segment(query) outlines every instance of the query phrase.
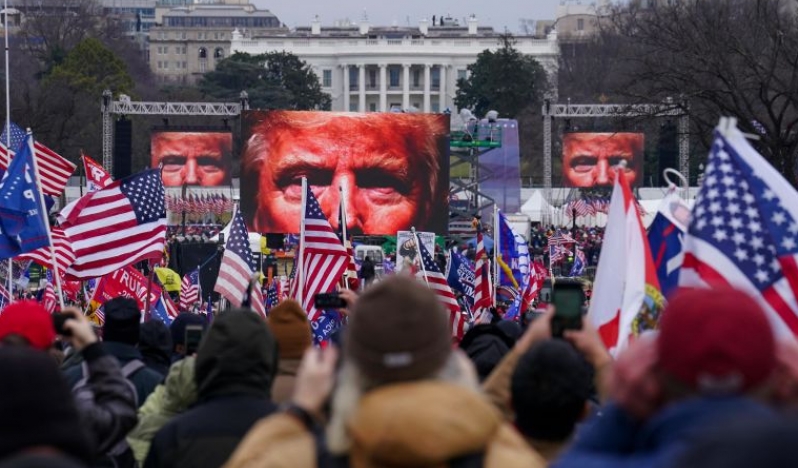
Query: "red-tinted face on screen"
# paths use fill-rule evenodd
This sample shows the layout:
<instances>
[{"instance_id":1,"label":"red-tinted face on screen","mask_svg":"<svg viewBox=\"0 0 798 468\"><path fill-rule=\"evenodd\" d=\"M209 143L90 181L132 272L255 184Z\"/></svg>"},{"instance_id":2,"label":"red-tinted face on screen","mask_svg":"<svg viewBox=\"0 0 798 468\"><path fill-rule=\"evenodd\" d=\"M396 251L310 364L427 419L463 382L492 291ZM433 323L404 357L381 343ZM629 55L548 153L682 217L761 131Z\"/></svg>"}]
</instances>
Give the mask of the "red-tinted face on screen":
<instances>
[{"instance_id":1,"label":"red-tinted face on screen","mask_svg":"<svg viewBox=\"0 0 798 468\"><path fill-rule=\"evenodd\" d=\"M161 132L153 134L151 141L151 167L157 167L162 164L162 174L164 185L168 187L182 186L183 184L205 186L215 186L228 185L230 181L230 164L232 145L232 133L217 132L213 133L189 132Z\"/></svg>"},{"instance_id":2,"label":"red-tinted face on screen","mask_svg":"<svg viewBox=\"0 0 798 468\"><path fill-rule=\"evenodd\" d=\"M644 141L644 135L640 133L571 133L563 136L563 166L564 186L579 187L607 186L614 184L614 172L613 168L622 162L626 163L626 174L630 185L634 185L642 175L642 165Z\"/></svg>"},{"instance_id":3,"label":"red-tinted face on screen","mask_svg":"<svg viewBox=\"0 0 798 468\"><path fill-rule=\"evenodd\" d=\"M355 234L392 234L412 226L422 229L430 225L433 215L434 197L439 197L439 178L446 179L437 140L446 129L440 116L408 115L384 114L357 115L306 112L286 113L271 113L279 122L265 120L262 126L255 125L244 156L244 172L253 160L263 160L257 179L256 212L250 217L253 228L261 232L298 232L301 203L301 180L304 176L333 227L337 228L339 205L343 197L349 231ZM242 199L254 190L242 186Z\"/></svg>"}]
</instances>

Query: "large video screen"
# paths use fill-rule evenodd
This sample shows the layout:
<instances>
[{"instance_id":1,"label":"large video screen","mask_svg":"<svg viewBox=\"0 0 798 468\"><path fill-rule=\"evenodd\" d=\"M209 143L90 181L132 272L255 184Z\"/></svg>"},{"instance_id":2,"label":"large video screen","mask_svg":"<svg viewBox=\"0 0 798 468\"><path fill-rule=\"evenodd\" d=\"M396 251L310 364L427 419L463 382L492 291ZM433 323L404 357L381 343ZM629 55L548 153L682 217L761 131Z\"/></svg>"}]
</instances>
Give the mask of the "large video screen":
<instances>
[{"instance_id":1,"label":"large video screen","mask_svg":"<svg viewBox=\"0 0 798 468\"><path fill-rule=\"evenodd\" d=\"M305 176L322 209L335 229L338 225L340 201L343 193L347 216L348 235L396 235L397 231L411 229L445 234L448 222L449 156L449 116L444 114L366 113L361 114L305 111L247 111L242 114L243 153L241 159L241 209L250 230L262 233L298 233L300 228L301 178Z\"/></svg>"},{"instance_id":2,"label":"large video screen","mask_svg":"<svg viewBox=\"0 0 798 468\"><path fill-rule=\"evenodd\" d=\"M165 187L179 187L183 185L213 187L230 185L231 177L232 143L232 132L227 132L156 131L151 134L151 167L156 168L162 164L162 176Z\"/></svg>"},{"instance_id":3,"label":"large video screen","mask_svg":"<svg viewBox=\"0 0 798 468\"><path fill-rule=\"evenodd\" d=\"M631 185L639 184L643 178L644 134L640 133L568 133L563 136L563 151L562 162L564 186L583 188L601 186L610 186L614 183L615 172L612 168L625 161L627 179Z\"/></svg>"}]
</instances>

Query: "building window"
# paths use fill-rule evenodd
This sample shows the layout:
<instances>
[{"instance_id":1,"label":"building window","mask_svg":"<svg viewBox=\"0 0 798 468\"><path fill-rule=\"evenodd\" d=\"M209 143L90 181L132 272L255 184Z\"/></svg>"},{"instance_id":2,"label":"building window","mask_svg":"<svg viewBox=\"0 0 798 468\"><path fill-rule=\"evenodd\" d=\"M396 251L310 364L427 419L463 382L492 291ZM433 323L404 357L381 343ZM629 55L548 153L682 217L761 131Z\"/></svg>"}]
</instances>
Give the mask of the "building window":
<instances>
[{"instance_id":1,"label":"building window","mask_svg":"<svg viewBox=\"0 0 798 468\"><path fill-rule=\"evenodd\" d=\"M369 70L369 87L374 88L376 87L376 83L377 79L376 75L376 70L372 68L372 69Z\"/></svg>"},{"instance_id":2,"label":"building window","mask_svg":"<svg viewBox=\"0 0 798 468\"><path fill-rule=\"evenodd\" d=\"M207 70L207 60L200 60L199 63L199 70L201 73L205 73Z\"/></svg>"},{"instance_id":3,"label":"building window","mask_svg":"<svg viewBox=\"0 0 798 468\"><path fill-rule=\"evenodd\" d=\"M434 89L439 89L440 87L440 69L436 67L431 69L431 87Z\"/></svg>"},{"instance_id":4,"label":"building window","mask_svg":"<svg viewBox=\"0 0 798 468\"><path fill-rule=\"evenodd\" d=\"M420 87L420 81L421 71L417 69L416 68L413 72L413 87L417 88Z\"/></svg>"},{"instance_id":5,"label":"building window","mask_svg":"<svg viewBox=\"0 0 798 468\"><path fill-rule=\"evenodd\" d=\"M465 69L458 69L457 72L457 80L466 80L467 78L467 70Z\"/></svg>"},{"instance_id":6,"label":"building window","mask_svg":"<svg viewBox=\"0 0 798 468\"><path fill-rule=\"evenodd\" d=\"M584 29L584 19L581 19L581 18L577 20L577 30L579 31L583 31Z\"/></svg>"},{"instance_id":7,"label":"building window","mask_svg":"<svg viewBox=\"0 0 798 468\"><path fill-rule=\"evenodd\" d=\"M358 110L358 103L353 101L350 101L349 107L349 111L352 112L357 112Z\"/></svg>"},{"instance_id":8,"label":"building window","mask_svg":"<svg viewBox=\"0 0 798 468\"><path fill-rule=\"evenodd\" d=\"M390 77L389 76L390 82L389 80L390 87L398 87L400 84L400 71L398 68L394 67L389 69Z\"/></svg>"},{"instance_id":9,"label":"building window","mask_svg":"<svg viewBox=\"0 0 798 468\"><path fill-rule=\"evenodd\" d=\"M432 102L431 105L431 111L434 113L439 113L440 111L440 106L438 102Z\"/></svg>"},{"instance_id":10,"label":"building window","mask_svg":"<svg viewBox=\"0 0 798 468\"><path fill-rule=\"evenodd\" d=\"M224 58L224 50L221 48L216 48L214 51L214 58L217 60L219 60Z\"/></svg>"},{"instance_id":11,"label":"building window","mask_svg":"<svg viewBox=\"0 0 798 468\"><path fill-rule=\"evenodd\" d=\"M186 32L182 32L180 33L180 37L182 40L186 40L187 36Z\"/></svg>"},{"instance_id":12,"label":"building window","mask_svg":"<svg viewBox=\"0 0 798 468\"><path fill-rule=\"evenodd\" d=\"M373 102L369 104L369 111L372 112L376 112L377 108L376 107L376 103L373 103Z\"/></svg>"},{"instance_id":13,"label":"building window","mask_svg":"<svg viewBox=\"0 0 798 468\"><path fill-rule=\"evenodd\" d=\"M207 51L204 47L200 47L198 51L198 58L202 60L203 59L207 59Z\"/></svg>"},{"instance_id":14,"label":"building window","mask_svg":"<svg viewBox=\"0 0 798 468\"><path fill-rule=\"evenodd\" d=\"M332 70L326 69L322 71L323 75L323 80L322 86L328 88L332 87Z\"/></svg>"},{"instance_id":15,"label":"building window","mask_svg":"<svg viewBox=\"0 0 798 468\"><path fill-rule=\"evenodd\" d=\"M350 67L349 70L349 76L350 90L353 90L358 89L359 79L359 72L358 68L354 67Z\"/></svg>"}]
</instances>

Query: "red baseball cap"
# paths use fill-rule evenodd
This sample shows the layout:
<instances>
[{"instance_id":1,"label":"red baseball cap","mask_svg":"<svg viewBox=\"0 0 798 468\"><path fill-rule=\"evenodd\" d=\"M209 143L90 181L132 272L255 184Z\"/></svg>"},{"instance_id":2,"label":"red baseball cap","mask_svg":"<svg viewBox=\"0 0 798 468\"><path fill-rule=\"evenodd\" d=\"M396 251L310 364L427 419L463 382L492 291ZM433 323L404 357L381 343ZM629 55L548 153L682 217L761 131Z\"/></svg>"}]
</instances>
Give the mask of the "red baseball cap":
<instances>
[{"instance_id":1,"label":"red baseball cap","mask_svg":"<svg viewBox=\"0 0 798 468\"><path fill-rule=\"evenodd\" d=\"M52 345L56 336L51 314L38 302L30 300L25 300L12 303L3 309L0 315L0 340L10 335L18 335L26 339L32 347L42 350L48 350Z\"/></svg>"},{"instance_id":2,"label":"red baseball cap","mask_svg":"<svg viewBox=\"0 0 798 468\"><path fill-rule=\"evenodd\" d=\"M729 288L683 289L674 294L662 316L657 342L660 368L667 374L701 393L737 394L752 389L763 383L773 372L775 365L775 340L771 324L759 304L749 295L741 291Z\"/></svg>"}]
</instances>

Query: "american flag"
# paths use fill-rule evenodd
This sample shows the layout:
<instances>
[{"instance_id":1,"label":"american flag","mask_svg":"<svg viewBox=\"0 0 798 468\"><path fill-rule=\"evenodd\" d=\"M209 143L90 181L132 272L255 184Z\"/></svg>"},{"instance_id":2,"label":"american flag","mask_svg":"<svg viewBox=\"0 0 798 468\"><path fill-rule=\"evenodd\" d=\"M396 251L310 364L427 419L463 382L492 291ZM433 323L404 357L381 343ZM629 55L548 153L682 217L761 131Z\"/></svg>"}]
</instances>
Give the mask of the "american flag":
<instances>
[{"instance_id":1,"label":"american flag","mask_svg":"<svg viewBox=\"0 0 798 468\"><path fill-rule=\"evenodd\" d=\"M77 203L64 208L59 216L64 233L71 243L76 258L65 274L72 279L85 279L99 277L144 259L159 259L163 254L166 230L165 193L159 169L150 169L115 182L103 189L86 195Z\"/></svg>"},{"instance_id":2,"label":"american flag","mask_svg":"<svg viewBox=\"0 0 798 468\"><path fill-rule=\"evenodd\" d=\"M248 292L250 293L249 303L251 308L262 317L266 317L260 287L251 286L252 279L255 273L255 262L250 248L249 235L240 211L236 210L231 224L230 235L227 241L214 291L219 293L226 298L235 307L241 307Z\"/></svg>"},{"instance_id":3,"label":"american flag","mask_svg":"<svg viewBox=\"0 0 798 468\"><path fill-rule=\"evenodd\" d=\"M198 268L184 275L181 283L180 298L180 309L183 311L190 311L193 306L199 301L201 294L199 280L199 268Z\"/></svg>"},{"instance_id":4,"label":"american flag","mask_svg":"<svg viewBox=\"0 0 798 468\"><path fill-rule=\"evenodd\" d=\"M493 299L492 295L493 291L490 275L490 261L485 250L482 231L478 229L477 236L477 242L474 285L474 301L473 310L478 317L493 306Z\"/></svg>"},{"instance_id":5,"label":"american flag","mask_svg":"<svg viewBox=\"0 0 798 468\"><path fill-rule=\"evenodd\" d=\"M69 178L76 168L75 164L64 158L42 144L34 140L34 151L41 181L41 189L46 194L59 197L63 192ZM8 130L4 124L2 134L0 134L0 168L5 171L26 135L26 131L11 122L10 129L10 149L6 146Z\"/></svg>"},{"instance_id":6,"label":"american flag","mask_svg":"<svg viewBox=\"0 0 798 468\"><path fill-rule=\"evenodd\" d=\"M267 288L266 292L266 296L265 300L267 309L270 309L278 304L280 301L278 290L278 281L275 277L271 282Z\"/></svg>"},{"instance_id":7,"label":"american flag","mask_svg":"<svg viewBox=\"0 0 798 468\"><path fill-rule=\"evenodd\" d=\"M746 291L758 300L782 335L798 335L798 263L798 193L747 141L737 128L728 128L725 134L717 132L708 160L701 189L696 199L690 224L684 240L684 257L679 280L680 286L698 287L731 286Z\"/></svg>"},{"instance_id":8,"label":"american flag","mask_svg":"<svg viewBox=\"0 0 798 468\"><path fill-rule=\"evenodd\" d=\"M309 321L312 322L318 318L321 312L314 307L314 298L316 294L332 292L346 270L350 259L345 247L341 243L321 209L309 186L306 189L306 205L304 209L304 230L301 234L302 255L300 267L301 278L294 279L295 284L303 280L301 297L295 296L302 305L304 310L308 312Z\"/></svg>"},{"instance_id":9,"label":"american flag","mask_svg":"<svg viewBox=\"0 0 798 468\"><path fill-rule=\"evenodd\" d=\"M42 306L51 314L55 312L58 301L56 292L54 287L54 283L53 276L51 270L47 270L46 275L46 284L44 293L42 299Z\"/></svg>"},{"instance_id":10,"label":"american flag","mask_svg":"<svg viewBox=\"0 0 798 468\"><path fill-rule=\"evenodd\" d=\"M61 227L54 227L50 230L57 263L59 271L63 274L75 260L75 254L72 248L72 244ZM47 268L53 268L51 259L51 255L49 247L44 247L18 256L17 259L24 260L31 260Z\"/></svg>"},{"instance_id":11,"label":"american flag","mask_svg":"<svg viewBox=\"0 0 798 468\"><path fill-rule=\"evenodd\" d=\"M462 339L466 320L457 301L455 296L444 275L423 243L416 241L418 245L420 256L422 261L423 269L416 274L424 280L428 286L436 295L449 312L452 335L458 340Z\"/></svg>"},{"instance_id":12,"label":"american flag","mask_svg":"<svg viewBox=\"0 0 798 468\"><path fill-rule=\"evenodd\" d=\"M557 229L555 233L548 237L548 245L557 245L571 243L576 243L575 239L568 234L567 233L563 233L561 229Z\"/></svg>"},{"instance_id":13,"label":"american flag","mask_svg":"<svg viewBox=\"0 0 798 468\"><path fill-rule=\"evenodd\" d=\"M553 264L562 261L566 256L571 254L571 251L567 249L564 245L558 244L553 244L549 243L549 250L550 264Z\"/></svg>"}]
</instances>

